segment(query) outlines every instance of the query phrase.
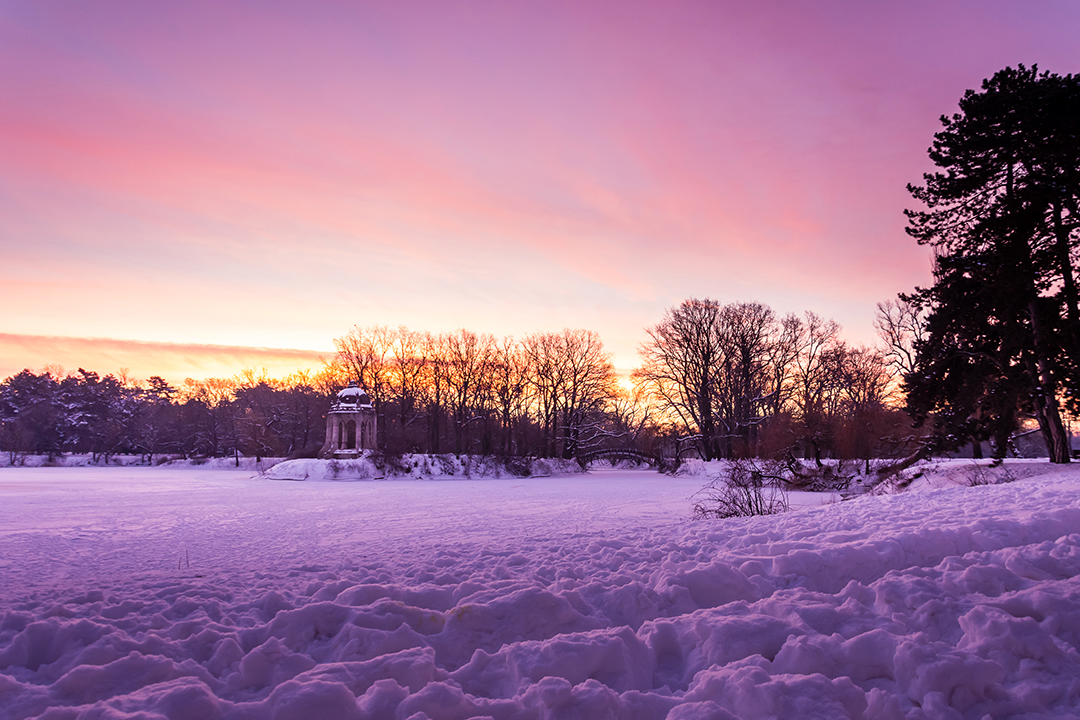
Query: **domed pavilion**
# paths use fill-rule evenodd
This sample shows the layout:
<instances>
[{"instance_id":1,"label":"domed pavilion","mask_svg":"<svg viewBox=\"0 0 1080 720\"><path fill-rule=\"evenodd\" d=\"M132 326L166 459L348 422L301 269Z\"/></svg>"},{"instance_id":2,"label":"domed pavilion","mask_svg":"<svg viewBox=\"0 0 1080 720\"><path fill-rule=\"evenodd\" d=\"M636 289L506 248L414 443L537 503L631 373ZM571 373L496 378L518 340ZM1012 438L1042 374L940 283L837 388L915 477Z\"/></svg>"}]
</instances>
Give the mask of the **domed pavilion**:
<instances>
[{"instance_id":1,"label":"domed pavilion","mask_svg":"<svg viewBox=\"0 0 1080 720\"><path fill-rule=\"evenodd\" d=\"M350 459L360 457L364 450L376 450L376 414L368 394L354 382L350 382L349 386L338 393L327 414L326 440L319 454L323 458Z\"/></svg>"}]
</instances>

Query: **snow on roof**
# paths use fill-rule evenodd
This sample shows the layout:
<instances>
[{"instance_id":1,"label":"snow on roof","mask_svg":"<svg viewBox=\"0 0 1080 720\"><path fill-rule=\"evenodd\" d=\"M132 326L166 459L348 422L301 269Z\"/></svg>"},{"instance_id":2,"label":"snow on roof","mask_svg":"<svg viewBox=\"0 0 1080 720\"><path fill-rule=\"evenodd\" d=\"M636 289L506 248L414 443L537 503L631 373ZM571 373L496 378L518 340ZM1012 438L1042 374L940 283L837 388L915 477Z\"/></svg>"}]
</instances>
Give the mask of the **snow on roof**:
<instances>
[{"instance_id":1,"label":"snow on roof","mask_svg":"<svg viewBox=\"0 0 1080 720\"><path fill-rule=\"evenodd\" d=\"M348 386L337 393L336 400L332 407L337 408L343 405L350 406L367 407L371 407L371 401L369 395L362 389L357 386L355 382L351 382Z\"/></svg>"}]
</instances>

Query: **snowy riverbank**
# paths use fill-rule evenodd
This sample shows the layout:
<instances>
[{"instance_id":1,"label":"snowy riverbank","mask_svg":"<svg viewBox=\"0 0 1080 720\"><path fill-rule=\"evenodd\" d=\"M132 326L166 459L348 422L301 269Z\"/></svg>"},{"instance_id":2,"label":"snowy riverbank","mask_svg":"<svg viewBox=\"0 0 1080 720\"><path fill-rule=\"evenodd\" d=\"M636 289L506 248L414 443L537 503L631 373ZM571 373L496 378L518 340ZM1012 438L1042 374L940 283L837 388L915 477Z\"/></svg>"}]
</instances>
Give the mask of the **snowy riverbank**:
<instances>
[{"instance_id":1,"label":"snowy riverbank","mask_svg":"<svg viewBox=\"0 0 1080 720\"><path fill-rule=\"evenodd\" d=\"M961 488L972 477L970 461L943 465L908 493L807 507L773 518L690 522L690 497L704 482L700 476L670 478L647 471L601 471L569 477L398 481L371 483L275 483L226 469L110 468L4 468L0 474L0 718L150 717L185 718L561 718L708 719L769 717L902 718L1073 716L1080 703L1080 468L1016 463L1011 484Z\"/></svg>"}]
</instances>

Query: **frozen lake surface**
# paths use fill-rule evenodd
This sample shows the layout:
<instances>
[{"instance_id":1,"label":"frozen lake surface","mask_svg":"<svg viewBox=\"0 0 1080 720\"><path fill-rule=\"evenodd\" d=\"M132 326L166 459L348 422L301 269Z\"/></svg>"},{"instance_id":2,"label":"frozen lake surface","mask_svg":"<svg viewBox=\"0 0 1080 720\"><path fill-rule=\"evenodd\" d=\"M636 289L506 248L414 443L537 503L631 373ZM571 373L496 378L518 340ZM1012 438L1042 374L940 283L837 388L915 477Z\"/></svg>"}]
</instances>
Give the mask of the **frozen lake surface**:
<instances>
[{"instance_id":1,"label":"frozen lake surface","mask_svg":"<svg viewBox=\"0 0 1080 720\"><path fill-rule=\"evenodd\" d=\"M447 548L478 549L579 534L688 523L691 511L689 497L703 486L702 478L672 478L648 471L594 471L584 475L549 478L303 483L257 479L250 472L230 470L89 467L85 468L0 468L0 540L3 544L0 566L6 580L0 600L82 581L100 587L180 576L231 577L237 573L268 572L305 565L354 567L364 560L409 564Z\"/></svg>"},{"instance_id":2,"label":"frozen lake surface","mask_svg":"<svg viewBox=\"0 0 1080 720\"><path fill-rule=\"evenodd\" d=\"M691 495L705 483L702 477L671 478L647 471L595 471L582 476L521 479L386 481L347 483L272 482L235 470L140 468L0 468L0 718L429 718L610 718L645 719L1075 717L1080 702L1080 473L1030 461L1014 468L1015 483L963 488L964 464L945 465L910 493L815 506L821 498L800 498L804 508L771 518L691 522Z\"/></svg>"}]
</instances>

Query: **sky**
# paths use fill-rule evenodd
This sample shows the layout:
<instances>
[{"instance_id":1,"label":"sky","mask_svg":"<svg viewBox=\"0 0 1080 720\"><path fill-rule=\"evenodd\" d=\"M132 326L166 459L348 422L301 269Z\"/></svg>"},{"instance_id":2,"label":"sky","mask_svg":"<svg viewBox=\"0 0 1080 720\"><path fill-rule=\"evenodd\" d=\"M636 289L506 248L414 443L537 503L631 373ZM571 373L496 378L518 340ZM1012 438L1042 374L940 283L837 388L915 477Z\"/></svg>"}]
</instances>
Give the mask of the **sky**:
<instances>
[{"instance_id":1,"label":"sky","mask_svg":"<svg viewBox=\"0 0 1080 720\"><path fill-rule=\"evenodd\" d=\"M0 0L0 377L48 364L176 379L230 375L247 366L281 374L333 356L333 341L354 326L385 325L437 332L461 329L516 336L571 327L597 331L621 370L637 364L637 347L668 308L689 297L766 303L779 314L810 310L839 322L849 343L873 343L875 304L929 281L930 252L905 235L903 209L915 206L905 187L932 169L926 153L942 114L954 112L961 95L998 70L1021 63L1064 75L1080 70L1080 5L1072 0L903 2L766 0L691 2L198 2Z\"/></svg>"}]
</instances>

